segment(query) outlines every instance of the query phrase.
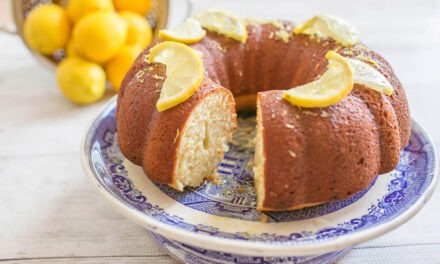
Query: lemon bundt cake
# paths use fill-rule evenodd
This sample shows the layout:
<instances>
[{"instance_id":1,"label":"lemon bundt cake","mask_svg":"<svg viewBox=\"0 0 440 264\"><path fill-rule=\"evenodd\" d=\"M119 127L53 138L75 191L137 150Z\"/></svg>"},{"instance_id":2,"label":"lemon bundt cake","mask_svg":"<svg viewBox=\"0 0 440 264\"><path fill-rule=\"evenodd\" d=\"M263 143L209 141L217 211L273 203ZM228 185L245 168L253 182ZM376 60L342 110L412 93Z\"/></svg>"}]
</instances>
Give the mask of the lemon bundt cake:
<instances>
[{"instance_id":1,"label":"lemon bundt cake","mask_svg":"<svg viewBox=\"0 0 440 264\"><path fill-rule=\"evenodd\" d=\"M312 27L324 27L315 18L297 27L291 22L269 22L251 21L243 22L244 30L235 24L235 34L224 33L221 27L207 23L202 18L198 20L205 30L199 39L186 42L202 61L203 67L202 79L192 95L167 109L158 110L158 102L162 96L164 83L173 73L170 65L154 62L149 58L151 49L167 42L157 41L140 55L124 79L119 92L117 107L117 122L118 140L121 151L132 162L143 167L147 176L154 182L168 184L178 190L183 190L185 186L198 186L211 177L228 148L227 144L236 125L236 111L256 109L257 123L255 145L254 177L259 210L291 210L346 198L368 187L377 175L391 171L397 166L400 152L408 143L411 125L406 97L401 85L388 62L375 52L358 42L348 26L335 18L330 19L349 29L337 34L327 25L326 30L312 31ZM316 86L316 80L324 76L330 65L325 56L330 50L343 58L360 61L382 76L382 83L389 83L392 94L371 89L374 85L359 80L368 75L357 72L353 64L354 80L346 95L334 102L318 107L305 107L288 100L285 90L311 83ZM216 23L227 23L218 18ZM324 25L326 17L321 15Z\"/></svg>"}]
</instances>

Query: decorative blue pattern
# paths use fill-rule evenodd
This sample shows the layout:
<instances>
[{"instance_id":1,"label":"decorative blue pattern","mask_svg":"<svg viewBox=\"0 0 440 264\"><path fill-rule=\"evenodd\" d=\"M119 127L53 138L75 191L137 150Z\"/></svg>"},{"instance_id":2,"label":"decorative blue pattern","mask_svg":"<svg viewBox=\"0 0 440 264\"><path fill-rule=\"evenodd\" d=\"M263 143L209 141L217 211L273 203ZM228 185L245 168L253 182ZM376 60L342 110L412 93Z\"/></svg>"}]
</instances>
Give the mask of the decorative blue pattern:
<instances>
[{"instance_id":1,"label":"decorative blue pattern","mask_svg":"<svg viewBox=\"0 0 440 264\"><path fill-rule=\"evenodd\" d=\"M294 256L290 257L267 257L249 256L233 254L199 248L167 239L164 237L154 233L150 233L150 234L160 246L164 248L168 253L177 259L185 263L198 264L224 264L228 263L247 264L303 264L307 263L309 264L313 263L320 264L330 264L344 255L349 252L350 248L345 249L320 255L297 257Z\"/></svg>"},{"instance_id":2,"label":"decorative blue pattern","mask_svg":"<svg viewBox=\"0 0 440 264\"><path fill-rule=\"evenodd\" d=\"M353 233L374 228L388 222L392 221L407 210L424 195L428 188L432 185L435 175L436 162L434 149L425 133L418 125L414 124L409 145L402 153L399 164L395 170L386 176L388 183L388 192L371 205L364 213L346 222L336 223L316 231L305 230L287 235L282 235L274 233L230 233L211 226L193 224L176 215L171 215L157 204L153 204L148 201L148 194L142 193L136 189L123 164L124 158L118 147L116 139L115 103L114 100L93 124L85 141L84 152L94 175L100 186L126 206L133 208L158 222L164 223L172 228L176 228L188 232L223 238L253 242L275 243L286 243L290 245L304 245L320 243ZM255 197L252 180L252 174L247 165L249 158L253 152L252 147L242 148L233 142L229 151L219 167L220 185L215 185L208 183L198 188L179 193L164 185L158 186L163 192L185 206L210 214L225 216L247 220L256 221L261 219L261 215L255 210ZM317 217L336 211L355 202L368 191L364 191L353 196L346 200L294 211L268 214L270 222L289 222ZM169 241L156 235L156 239L163 245L169 245L180 250L184 247L186 252L185 256L194 255L199 249ZM282 259L267 261L261 259L255 262L246 263L279 263ZM284 263L302 263L300 258L285 259ZM212 252L212 256L219 254L227 254L222 256L233 256L230 254ZM333 257L343 253L336 252L329 255ZM191 263L208 263L201 261Z\"/></svg>"}]
</instances>

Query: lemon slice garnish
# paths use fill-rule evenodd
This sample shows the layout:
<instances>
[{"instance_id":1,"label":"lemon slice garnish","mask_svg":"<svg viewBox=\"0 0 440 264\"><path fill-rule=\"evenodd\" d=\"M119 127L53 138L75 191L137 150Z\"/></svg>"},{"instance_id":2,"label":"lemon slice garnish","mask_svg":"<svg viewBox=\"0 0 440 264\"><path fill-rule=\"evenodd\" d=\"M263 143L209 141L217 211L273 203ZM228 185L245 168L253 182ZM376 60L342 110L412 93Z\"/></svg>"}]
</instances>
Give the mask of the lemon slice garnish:
<instances>
[{"instance_id":1,"label":"lemon slice garnish","mask_svg":"<svg viewBox=\"0 0 440 264\"><path fill-rule=\"evenodd\" d=\"M359 41L359 33L355 27L349 23L337 17L331 15L325 14L318 14L309 20L298 26L294 28L294 33L297 34L316 35L320 37L330 37L344 46L351 46L355 44Z\"/></svg>"},{"instance_id":2,"label":"lemon slice garnish","mask_svg":"<svg viewBox=\"0 0 440 264\"><path fill-rule=\"evenodd\" d=\"M247 39L247 31L245 23L239 18L233 14L229 12L221 10L215 9L208 9L198 14L194 17L200 23L202 27L207 29L234 39L239 41L245 43Z\"/></svg>"},{"instance_id":3,"label":"lemon slice garnish","mask_svg":"<svg viewBox=\"0 0 440 264\"><path fill-rule=\"evenodd\" d=\"M162 86L160 96L156 105L158 111L164 111L173 107L189 99L199 87L203 79L203 63L199 55L193 49L186 45L181 43L170 41L165 41L151 48L148 58L149 63L160 63L166 65L166 78Z\"/></svg>"},{"instance_id":4,"label":"lemon slice garnish","mask_svg":"<svg viewBox=\"0 0 440 264\"><path fill-rule=\"evenodd\" d=\"M345 58L333 51L329 51L325 56L328 61L328 67L321 77L309 83L287 90L283 92L283 98L295 105L303 107L325 107L336 103L342 100L353 88L353 74L350 66Z\"/></svg>"},{"instance_id":5,"label":"lemon slice garnish","mask_svg":"<svg viewBox=\"0 0 440 264\"><path fill-rule=\"evenodd\" d=\"M352 69L354 77L354 83L362 84L363 85L374 90L381 92L389 96L392 95L393 91L394 91L392 86L384 76L378 71L370 65L359 60L347 58L345 58L350 65Z\"/></svg>"},{"instance_id":6,"label":"lemon slice garnish","mask_svg":"<svg viewBox=\"0 0 440 264\"><path fill-rule=\"evenodd\" d=\"M195 43L199 41L206 35L206 31L202 29L200 23L196 20L192 18L188 18L187 20L173 28L169 29L160 30L159 37L165 40L177 41L182 43L191 44Z\"/></svg>"}]
</instances>

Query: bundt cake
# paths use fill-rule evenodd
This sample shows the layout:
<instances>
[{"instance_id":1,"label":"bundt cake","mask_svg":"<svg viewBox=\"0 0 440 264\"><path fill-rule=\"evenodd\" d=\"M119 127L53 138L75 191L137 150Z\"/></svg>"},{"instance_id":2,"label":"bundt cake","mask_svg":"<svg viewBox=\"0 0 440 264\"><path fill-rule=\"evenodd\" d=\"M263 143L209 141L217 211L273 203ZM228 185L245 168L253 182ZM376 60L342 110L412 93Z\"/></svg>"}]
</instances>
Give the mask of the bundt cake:
<instances>
[{"instance_id":1,"label":"bundt cake","mask_svg":"<svg viewBox=\"0 0 440 264\"><path fill-rule=\"evenodd\" d=\"M294 32L295 24L284 21L261 22L248 20L246 24L247 40L241 41L209 29L200 41L188 46L201 53L204 69L202 84L189 99L166 111L158 111L155 105L166 77L165 64L148 62L149 49L162 41L155 42L139 56L122 83L117 102L117 132L120 149L126 158L143 168L147 176L154 182L167 184L180 191L187 186L200 186L205 178L213 180L214 170L228 148L227 144L236 125L236 111L256 110L257 126L255 145L254 178L259 210L292 210L346 198L368 187L377 175L392 171L398 164L400 152L407 144L410 136L410 121L408 105L404 91L388 62L375 52L358 42L347 45L333 38ZM283 99L283 91L312 81L324 73L327 66L325 54L332 50L344 57L363 61L381 73L391 85L394 92L389 96L355 83L351 92L342 100L327 107L307 108L296 106Z\"/></svg>"}]
</instances>

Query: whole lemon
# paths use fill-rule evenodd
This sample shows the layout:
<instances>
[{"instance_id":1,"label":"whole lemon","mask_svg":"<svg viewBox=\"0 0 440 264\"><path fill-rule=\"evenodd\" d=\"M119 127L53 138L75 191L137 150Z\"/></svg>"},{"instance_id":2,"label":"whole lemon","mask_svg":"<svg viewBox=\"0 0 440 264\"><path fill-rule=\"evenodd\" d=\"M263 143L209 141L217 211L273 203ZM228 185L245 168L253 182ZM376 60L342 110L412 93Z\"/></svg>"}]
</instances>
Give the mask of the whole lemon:
<instances>
[{"instance_id":1,"label":"whole lemon","mask_svg":"<svg viewBox=\"0 0 440 264\"><path fill-rule=\"evenodd\" d=\"M137 45L144 48L150 44L152 39L152 30L147 20L143 17L137 13L130 11L123 11L119 13L119 14L122 19L125 20L128 26L128 31L126 43L130 45Z\"/></svg>"},{"instance_id":2,"label":"whole lemon","mask_svg":"<svg viewBox=\"0 0 440 264\"><path fill-rule=\"evenodd\" d=\"M64 9L54 4L46 4L38 7L30 12L28 16L24 22L23 29L24 38L27 44L34 50L45 55L49 55L53 53L57 50L65 46L69 38L70 32L70 22Z\"/></svg>"},{"instance_id":3,"label":"whole lemon","mask_svg":"<svg viewBox=\"0 0 440 264\"><path fill-rule=\"evenodd\" d=\"M115 6L118 11L132 11L144 16L151 10L153 4L153 0L115 0L113 1L115 5Z\"/></svg>"},{"instance_id":4,"label":"whole lemon","mask_svg":"<svg viewBox=\"0 0 440 264\"><path fill-rule=\"evenodd\" d=\"M75 26L73 30L74 47L78 54L94 62L103 63L112 58L125 44L127 36L127 23L115 13L99 11L90 14L81 19Z\"/></svg>"},{"instance_id":5,"label":"whole lemon","mask_svg":"<svg viewBox=\"0 0 440 264\"><path fill-rule=\"evenodd\" d=\"M88 104L97 101L104 95L106 82L106 76L104 71L100 65L85 60L78 57L66 57L57 67L56 74L58 86L64 95L66 97L72 101L79 104Z\"/></svg>"},{"instance_id":6,"label":"whole lemon","mask_svg":"<svg viewBox=\"0 0 440 264\"><path fill-rule=\"evenodd\" d=\"M114 11L114 6L111 0L69 0L67 6L67 12L71 20L76 23L79 20L86 15L98 11Z\"/></svg>"},{"instance_id":7,"label":"whole lemon","mask_svg":"<svg viewBox=\"0 0 440 264\"><path fill-rule=\"evenodd\" d=\"M109 80L115 90L118 91L123 80L126 74L129 70L139 54L140 54L143 49L138 46L134 46L128 45L121 49L121 50L116 56L107 63L106 67L106 72Z\"/></svg>"}]
</instances>

